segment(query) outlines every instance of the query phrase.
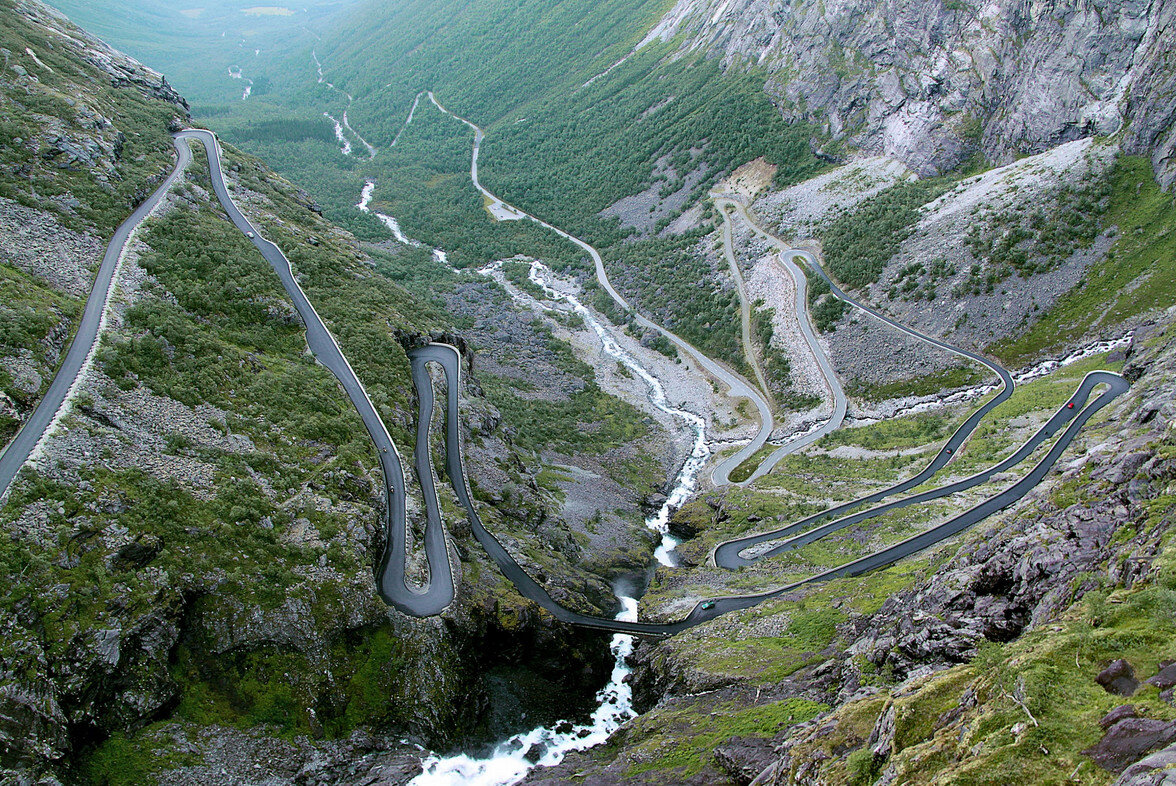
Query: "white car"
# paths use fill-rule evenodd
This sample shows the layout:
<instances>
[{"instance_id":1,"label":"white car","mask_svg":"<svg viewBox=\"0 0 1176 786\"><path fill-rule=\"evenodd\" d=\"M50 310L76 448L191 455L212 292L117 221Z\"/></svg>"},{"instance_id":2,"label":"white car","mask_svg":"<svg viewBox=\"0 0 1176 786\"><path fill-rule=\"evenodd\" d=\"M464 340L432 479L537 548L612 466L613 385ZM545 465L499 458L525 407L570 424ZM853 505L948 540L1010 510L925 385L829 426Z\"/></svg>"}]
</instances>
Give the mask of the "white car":
<instances>
[{"instance_id":1,"label":"white car","mask_svg":"<svg viewBox=\"0 0 1176 786\"><path fill-rule=\"evenodd\" d=\"M246 231L246 236L252 240L255 236L254 232L250 231L248 231L247 233Z\"/></svg>"}]
</instances>

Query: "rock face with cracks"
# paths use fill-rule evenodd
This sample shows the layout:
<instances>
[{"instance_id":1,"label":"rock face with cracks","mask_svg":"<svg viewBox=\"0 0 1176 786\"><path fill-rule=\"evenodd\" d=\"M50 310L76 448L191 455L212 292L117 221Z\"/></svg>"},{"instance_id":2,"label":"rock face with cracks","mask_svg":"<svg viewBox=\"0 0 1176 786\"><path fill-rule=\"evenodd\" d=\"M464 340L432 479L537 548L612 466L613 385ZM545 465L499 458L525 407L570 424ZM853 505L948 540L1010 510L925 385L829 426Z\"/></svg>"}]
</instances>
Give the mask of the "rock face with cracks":
<instances>
[{"instance_id":1,"label":"rock face with cracks","mask_svg":"<svg viewBox=\"0 0 1176 786\"><path fill-rule=\"evenodd\" d=\"M1150 155L1159 181L1167 189L1176 179L1176 106L1171 102L1176 9L1173 0L1106 0L1077 4L1063 0L1030 3L1023 0L940 2L911 0L780 3L767 0L679 0L648 36L666 39L685 32L687 48L711 51L735 68L751 62L769 70L768 91L787 118L811 122L821 130L823 152L835 158L848 148L895 157L922 176L944 173L977 152L998 165L1085 136L1109 135L1125 128L1127 152Z\"/></svg>"}]
</instances>

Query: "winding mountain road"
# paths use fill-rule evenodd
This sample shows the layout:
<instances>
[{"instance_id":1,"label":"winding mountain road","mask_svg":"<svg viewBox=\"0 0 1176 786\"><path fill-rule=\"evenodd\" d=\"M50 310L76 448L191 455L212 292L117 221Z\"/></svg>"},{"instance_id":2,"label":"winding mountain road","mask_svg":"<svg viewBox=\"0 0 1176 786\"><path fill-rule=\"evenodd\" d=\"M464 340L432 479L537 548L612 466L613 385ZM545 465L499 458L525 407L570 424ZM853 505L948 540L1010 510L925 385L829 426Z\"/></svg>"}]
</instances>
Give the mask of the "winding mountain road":
<instances>
[{"instance_id":1,"label":"winding mountain road","mask_svg":"<svg viewBox=\"0 0 1176 786\"><path fill-rule=\"evenodd\" d=\"M834 516L858 505L871 503L912 488L928 480L947 464L987 414L1012 395L1015 384L1011 374L1004 367L981 355L947 343L902 324L849 296L833 281L811 253L791 248L786 242L760 228L741 203L730 202L754 231L777 248L782 257L803 259L830 287L833 294L885 324L922 341L985 366L995 373L1001 381L1001 390L975 411L953 434L923 471L906 480L862 498L847 502L778 529L732 540L719 545L712 554L712 561L722 567L735 568L788 549L786 544L750 560L740 556L740 552L757 545L786 537L819 520ZM767 473L794 447L790 443L769 456L756 470L748 481ZM905 505L896 504L858 514L843 527ZM802 320L802 326L808 326L807 320ZM934 497L923 497L922 501Z\"/></svg>"},{"instance_id":2,"label":"winding mountain road","mask_svg":"<svg viewBox=\"0 0 1176 786\"><path fill-rule=\"evenodd\" d=\"M722 207L719 199L715 199L715 203L723 217L722 246L732 276L735 282L737 295L740 301L741 321L741 338L745 359L751 367L761 390L766 398L770 398L770 392L760 359L751 338L751 308L741 270L734 253L733 242L733 224L728 213Z\"/></svg>"},{"instance_id":3,"label":"winding mountain road","mask_svg":"<svg viewBox=\"0 0 1176 786\"><path fill-rule=\"evenodd\" d=\"M1084 379L1074 396L1011 457L964 480L836 520L754 557L743 557L743 550L790 535L810 524L914 487L933 477L949 460L989 412L1012 395L1015 382L1007 369L979 354L954 346L902 324L845 294L810 253L794 249L759 226L740 202L723 197L715 202L722 209L726 204L737 210L752 229L776 248L782 263L796 280L798 295L796 302L798 321L834 396L834 417L820 428L774 451L744 483L766 474L784 456L816 440L840 426L848 406L845 394L813 331L807 312L807 278L792 260L799 256L827 282L833 294L895 329L940 348L986 366L1001 379L1001 389L962 424L922 472L879 492L840 505L779 529L726 542L717 547L711 558L717 566L737 568L818 539L836 530L898 508L939 498L977 485L1027 459L1037 447L1067 423L1071 423L1044 458L1022 480L992 498L927 531L892 546L778 590L755 595L714 599L695 606L686 620L655 627L662 633L672 633L731 610L756 604L807 583L861 573L888 564L937 543L1018 500L1040 482L1088 418L1130 387L1124 379L1109 372L1094 372ZM609 282L600 254L591 245L506 202L480 184L477 164L484 131L472 122L450 112L429 92L429 98L439 110L475 130L470 177L476 189L488 200L520 214L562 236L586 251L594 261L598 282L623 309L635 313L638 323L660 332L713 373L716 367L727 375L717 374L733 391L756 401L761 414L761 430L754 441L716 468L716 486L729 481L729 471L764 445L771 428L771 414L766 401L753 390L747 381L714 362L685 341L637 313ZM1091 391L1101 383L1109 389L1087 405ZM451 465L450 478L465 477ZM459 437L455 430L449 436L451 441Z\"/></svg>"},{"instance_id":4,"label":"winding mountain road","mask_svg":"<svg viewBox=\"0 0 1176 786\"><path fill-rule=\"evenodd\" d=\"M892 546L795 583L759 594L718 598L698 602L684 619L668 623L629 622L583 614L561 606L531 577L483 525L471 495L461 450L460 413L461 356L453 346L433 343L408 352L419 405L414 467L425 499L426 521L423 542L429 575L428 583L420 588L409 586L406 574L407 544L406 485L402 459L377 411L347 359L300 286L285 255L248 220L233 202L224 178L219 145L211 131L191 130L176 134L177 165L167 180L117 231L107 251L74 341L42 404L45 414L28 421L0 459L3 492L45 433L81 375L101 330L103 313L112 288L120 256L133 231L159 203L191 161L187 141L200 142L206 153L214 192L234 226L248 237L278 276L305 324L307 344L318 360L335 376L355 407L377 450L388 498L386 546L375 574L381 598L406 614L421 617L439 614L455 600L455 583L447 540L439 510L429 440L436 398L427 364L439 363L446 381L445 453L446 474L480 544L518 591L562 621L610 631L648 635L671 635L736 609L747 608L809 583L856 575L891 563L937 543L1018 500L1040 482L1089 418L1129 388L1125 380L1108 372L1094 372L1085 378L1075 394L1015 456L975 477L988 477L1027 457L1041 442L1066 426L1048 453L1027 475L1010 488L939 525ZM722 545L718 564L747 564L739 553L751 540L779 538L783 529ZM741 380L673 335L646 320L709 369L725 372L734 383ZM588 251L596 262L603 287L607 282L600 256L588 245L530 216ZM958 490L958 483L901 502L907 504L945 496ZM943 451L920 476L930 477L947 460ZM948 444L957 445L970 430L965 423ZM921 481L912 478L881 493L887 494ZM972 424L996 404L991 403L968 419ZM1091 402L1089 396L1099 384L1108 388ZM806 520L833 515L837 508ZM842 507L874 499L874 494ZM472 174L476 181L476 145ZM1011 393L1011 378L1003 393Z\"/></svg>"},{"instance_id":5,"label":"winding mountain road","mask_svg":"<svg viewBox=\"0 0 1176 786\"><path fill-rule=\"evenodd\" d=\"M436 343L411 351L413 381L420 400L417 454L428 453L427 432L433 416L434 400L432 381L425 366L430 362L439 363L445 372L447 403L445 427L446 473L469 520L476 539L523 596L534 601L564 622L619 632L653 635L672 635L733 610L747 608L779 596L804 585L845 576L855 576L893 563L945 540L1022 498L1043 479L1088 419L1130 387L1121 376L1108 372L1092 372L1085 377L1075 393L1015 455L997 467L978 474L968 488L1025 459L1036 447L1065 426L1065 431L1042 460L1023 478L1008 489L940 524L892 546L783 587L752 595L720 597L697 603L684 619L669 623L625 622L582 614L562 607L514 560L498 540L483 525L469 491L467 474L462 460L459 406L461 358L456 348ZM960 490L955 483L894 505L899 507L950 495ZM1108 388L1092 402L1087 403L1093 390L1102 384Z\"/></svg>"},{"instance_id":6,"label":"winding mountain road","mask_svg":"<svg viewBox=\"0 0 1176 786\"><path fill-rule=\"evenodd\" d=\"M419 589L409 587L406 580L407 524L405 478L402 459L386 427L350 364L295 278L288 260L277 246L264 238L233 202L224 180L220 150L215 136L210 131L190 130L176 134L179 140L191 139L202 143L207 154L214 192L234 225L247 236L277 274L305 325L307 343L317 360L337 378L358 412L375 446L385 480L388 503L387 519L388 543L380 561L377 585L384 600L400 610L415 616L436 615L450 605L455 597L453 574L444 527L441 519L427 453L422 457L418 449L416 468L426 501L426 523L423 543L429 572L429 584ZM418 445L423 434L418 428Z\"/></svg>"},{"instance_id":7,"label":"winding mountain road","mask_svg":"<svg viewBox=\"0 0 1176 786\"><path fill-rule=\"evenodd\" d=\"M1088 420L1095 414L1129 389L1127 380L1111 372L1099 371L1088 374L1073 397L1050 419L1056 428L1069 421L1064 431L1048 452L1026 476L1004 491L942 523L907 539L868 555L783 587L763 593L719 600L715 607L728 611L750 607L785 594L801 586L842 577L852 577L883 567L937 544L1017 502L1042 481ZM1092 388L1106 384L1107 389L1087 404ZM947 495L936 489L928 499Z\"/></svg>"},{"instance_id":8,"label":"winding mountain road","mask_svg":"<svg viewBox=\"0 0 1176 786\"><path fill-rule=\"evenodd\" d=\"M811 322L807 304L808 281L803 271L793 262L791 250L777 249L780 262L793 279L796 290L794 305L795 315L800 331L815 359L834 406L830 418L816 428L794 438L775 450L742 481L731 481L730 474L740 464L735 462L738 454L718 464L711 474L715 487L731 484L743 487L770 472L780 460L841 427L848 409L848 400L839 379L817 337ZM731 266L737 271L737 264L730 246L731 224L728 208L737 211L754 231L762 236L766 235L751 219L741 202L720 195L713 200L725 220L727 241L725 249ZM744 302L742 278L738 276L737 282ZM785 245L778 241L776 245Z\"/></svg>"},{"instance_id":9,"label":"winding mountain road","mask_svg":"<svg viewBox=\"0 0 1176 786\"><path fill-rule=\"evenodd\" d=\"M176 165L161 185L116 229L101 262L76 331L64 358L47 391L14 437L0 453L0 501L6 496L13 480L51 428L86 366L90 363L102 328L111 290L125 249L134 231L157 207L191 162L191 151L177 140L175 146L177 157Z\"/></svg>"}]
</instances>

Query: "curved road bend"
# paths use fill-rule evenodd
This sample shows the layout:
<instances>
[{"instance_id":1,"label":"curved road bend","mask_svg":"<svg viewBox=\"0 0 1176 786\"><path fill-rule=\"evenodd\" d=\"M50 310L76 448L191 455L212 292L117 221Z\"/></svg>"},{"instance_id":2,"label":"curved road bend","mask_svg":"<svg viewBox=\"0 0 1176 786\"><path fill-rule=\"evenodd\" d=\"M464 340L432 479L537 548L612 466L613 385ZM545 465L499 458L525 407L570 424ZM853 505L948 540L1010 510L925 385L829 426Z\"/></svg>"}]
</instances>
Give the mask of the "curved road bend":
<instances>
[{"instance_id":1,"label":"curved road bend","mask_svg":"<svg viewBox=\"0 0 1176 786\"><path fill-rule=\"evenodd\" d=\"M805 585L843 576L854 576L890 564L943 541L1021 499L1044 478L1087 420L1130 387L1122 377L1108 372L1089 373L1076 392L1035 436L1032 445L1019 451L1021 461L1041 442L1068 423L1065 431L1042 460L1027 475L1010 488L939 525L889 547L811 577L765 593L717 598L698 603L682 621L662 624L618 621L583 614L562 607L513 559L499 541L483 525L471 497L461 451L459 400L461 363L458 351L450 345L431 344L410 352L414 385L418 391L420 423L431 423L435 396L426 365L434 361L442 366L446 378L447 402L445 429L447 475L481 545L520 592L564 622L620 632L654 635L671 635L734 610L747 608ZM428 452L427 427L418 430L417 454ZM958 489L947 487L927 492L923 500L946 496ZM1090 394L1100 384L1110 388L1088 405Z\"/></svg>"},{"instance_id":2,"label":"curved road bend","mask_svg":"<svg viewBox=\"0 0 1176 786\"><path fill-rule=\"evenodd\" d=\"M97 343L104 321L104 315L121 257L132 233L160 203L164 197L191 162L191 152L187 145L175 140L174 144L177 156L175 167L165 180L116 230L104 254L72 342L47 391L10 443L0 453L0 500L5 497L12 481L50 428L74 385L79 379Z\"/></svg>"},{"instance_id":3,"label":"curved road bend","mask_svg":"<svg viewBox=\"0 0 1176 786\"><path fill-rule=\"evenodd\" d=\"M770 533L764 533L723 543L712 552L712 562L719 567L737 569L817 541L838 530L892 511L966 490L986 482L996 475L1018 465L1032 454L1035 449L1059 431L1074 415L1079 401L1085 401L1094 387L1108 380L1103 376L1111 372L1092 372L1083 379L1074 395L1031 437L1016 451L1004 460L959 481L832 520L797 534L804 527L860 504L873 501L896 492L896 486L809 516ZM752 546L781 539L782 543L753 557L744 557L741 552ZM902 482L900 491L910 488L934 474L933 464L915 477Z\"/></svg>"},{"instance_id":4,"label":"curved road bend","mask_svg":"<svg viewBox=\"0 0 1176 786\"><path fill-rule=\"evenodd\" d=\"M478 177L478 158L481 144L485 137L484 131L472 122L447 110L430 91L428 95L433 104L442 112L462 122L475 131L470 174L474 187L485 197L494 203L503 205L571 242L587 253L593 260L597 282L621 308L632 314L638 325L657 331L694 360L701 367L728 387L730 396L747 398L754 404L759 414L760 428L751 441L723 463L728 472L758 451L765 444L774 427L773 417L767 400L749 381L719 362L710 358L685 340L637 312L610 282L601 255L594 247L582 240L500 199L481 184Z\"/></svg>"},{"instance_id":5,"label":"curved road bend","mask_svg":"<svg viewBox=\"0 0 1176 786\"><path fill-rule=\"evenodd\" d=\"M406 533L404 477L400 458L384 426L351 367L291 273L289 262L275 245L261 238L232 202L224 182L216 139L209 131L189 131L178 136L200 140L207 150L214 189L234 224L243 232L252 232L254 244L275 269L307 325L307 342L320 360L339 378L377 446L389 493L389 548L385 553L379 579L380 592L387 602L414 616L434 615L453 602L454 584L443 526L437 511L435 487L429 458L428 435L434 404L433 388L425 366L430 360L442 363L447 379L446 456L447 475L481 545L522 594L566 622L613 631L651 635L670 635L714 618L727 611L746 608L807 583L844 575L856 575L891 563L937 543L1018 500L1041 480L1091 415L1129 388L1122 378L1106 372L1091 373L1071 402L1075 408L1064 406L1056 423L1073 420L1045 458L1023 479L1004 492L937 527L881 551L781 589L752 596L719 598L698 603L682 621L664 624L627 622L584 615L561 607L521 567L482 524L472 500L461 454L459 417L460 357L452 346L432 345L411 352L413 378L420 405L416 441L417 466L428 512L425 541L430 573L429 589L418 594L407 587L403 578ZM1111 388L1088 406L1084 403L1095 383L1106 382ZM951 493L946 488L929 492L933 498Z\"/></svg>"},{"instance_id":6,"label":"curved road bend","mask_svg":"<svg viewBox=\"0 0 1176 786\"><path fill-rule=\"evenodd\" d=\"M796 257L803 259L830 287L833 294L881 322L899 331L951 353L985 366L997 375L1001 381L1002 388L998 396L985 404L978 412L985 414L1013 394L1014 383L1011 374L999 364L980 354L955 346L896 321L877 310L846 294L830 277L813 254L806 251L792 248L781 239L761 228L744 205L732 200L733 205L748 223L752 230L777 248L780 254L791 262ZM774 464L774 455L765 462L768 471ZM975 428L974 423L968 432Z\"/></svg>"},{"instance_id":7,"label":"curved road bend","mask_svg":"<svg viewBox=\"0 0 1176 786\"><path fill-rule=\"evenodd\" d=\"M294 277L289 261L276 245L265 239L237 207L230 196L224 180L219 145L210 131L190 130L176 134L178 139L190 139L201 143L207 153L213 189L233 224L248 236L277 274L305 324L307 343L317 360L337 378L355 407L375 445L384 476L388 502L387 545L381 558L377 578L378 592L386 602L404 612L416 616L427 616L439 613L452 603L455 594L452 568L444 531L436 501L431 470L418 456L417 468L422 487L425 491L427 520L423 538L429 573L429 584L421 590L410 588L406 581L405 568L407 533L405 478L401 457L383 422L351 366Z\"/></svg>"},{"instance_id":8,"label":"curved road bend","mask_svg":"<svg viewBox=\"0 0 1176 786\"><path fill-rule=\"evenodd\" d=\"M701 602L681 621L667 624L631 622L593 616L570 610L556 602L514 559L495 536L484 527L472 498L462 457L459 408L460 400L461 358L456 348L445 344L433 343L410 351L412 374L419 401L416 454L428 454L428 424L432 422L435 400L432 381L426 366L431 362L439 364L444 372L446 385L445 448L446 473L455 493L469 520L475 537L503 573L523 596L534 602L563 622L617 632L650 635L668 635L679 632L717 616L713 609L703 609Z\"/></svg>"},{"instance_id":9,"label":"curved road bend","mask_svg":"<svg viewBox=\"0 0 1176 786\"><path fill-rule=\"evenodd\" d=\"M769 387L758 355L753 344L751 336L751 306L742 274L733 250L733 224L728 213L720 206L721 198L715 197L714 201L723 217L723 229L722 234L723 250L736 286L736 291L741 305L741 338L745 358L752 369L761 390L766 397L770 398Z\"/></svg>"},{"instance_id":10,"label":"curved road bend","mask_svg":"<svg viewBox=\"0 0 1176 786\"><path fill-rule=\"evenodd\" d=\"M840 382L824 350L820 345L810 319L807 301L807 278L787 253L778 253L783 265L793 279L796 289L795 314L799 328L817 363L833 401L833 411L829 419L818 428L790 440L773 452L745 480L736 482L730 479L730 473L739 465L733 456L718 464L711 474L715 487L730 484L744 487L771 471L780 460L841 427L847 412L848 401ZM738 269L730 247L731 220L726 208L732 207L739 211L752 229L759 234L763 234L743 209L742 204L727 197L719 196L714 201L725 220L725 250L734 271ZM736 277L742 299L747 300L742 294L742 278Z\"/></svg>"},{"instance_id":11,"label":"curved road bend","mask_svg":"<svg viewBox=\"0 0 1176 786\"><path fill-rule=\"evenodd\" d=\"M1061 436L1042 460L1023 478L1008 489L943 523L875 553L833 568L819 574L769 592L717 601L725 611L748 608L770 599L778 597L807 584L843 577L852 577L893 564L899 560L939 543L961 532L976 523L1010 506L1022 498L1043 479L1086 422L1097 412L1130 388L1128 382L1117 374L1101 371L1089 374L1083 384L1088 390L1098 384L1106 384L1109 388L1088 405L1086 396L1077 395L1071 399L1075 409L1062 408L1073 419Z\"/></svg>"},{"instance_id":12,"label":"curved road bend","mask_svg":"<svg viewBox=\"0 0 1176 786\"><path fill-rule=\"evenodd\" d=\"M848 296L830 278L812 254L791 248L783 241L759 227L740 203L732 202L755 232L776 246L782 254L804 259L829 285L834 294L880 321L902 332L952 353L982 364L997 374L1001 381L1001 390L973 413L951 436L924 470L906 480L856 500L844 503L775 530L731 540L719 545L711 555L715 564L731 567L750 563L738 554L755 545L789 536L815 521L832 517L860 504L874 502L922 484L948 463L986 415L1012 395L1015 384L1011 374L1000 365L979 354L949 344L904 325ZM769 471L783 456L778 453L792 446L786 445L767 459L753 474L753 478Z\"/></svg>"}]
</instances>

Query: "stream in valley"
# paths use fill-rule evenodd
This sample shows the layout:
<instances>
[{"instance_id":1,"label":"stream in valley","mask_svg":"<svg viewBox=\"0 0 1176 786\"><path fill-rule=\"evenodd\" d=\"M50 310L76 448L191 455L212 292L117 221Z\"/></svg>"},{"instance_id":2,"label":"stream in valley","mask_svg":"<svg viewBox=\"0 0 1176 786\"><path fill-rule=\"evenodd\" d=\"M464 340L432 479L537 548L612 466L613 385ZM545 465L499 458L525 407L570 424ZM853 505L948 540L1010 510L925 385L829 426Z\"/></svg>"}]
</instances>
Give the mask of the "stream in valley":
<instances>
[{"instance_id":1,"label":"stream in valley","mask_svg":"<svg viewBox=\"0 0 1176 786\"><path fill-rule=\"evenodd\" d=\"M464 753L444 757L432 755L422 761L423 772L410 782L410 786L506 786L517 783L533 768L559 764L569 752L584 750L604 743L624 722L637 715L632 706L632 690L626 679L632 670L627 661L633 650L633 636L615 633L610 646L615 661L608 684L596 694L597 707L587 722L579 725L566 720L513 735L497 745L483 758ZM699 473L712 455L705 436L706 421L695 413L670 405L663 383L618 343L608 328L571 292L564 291L551 270L539 261L530 262L529 279L551 300L565 304L573 313L577 314L599 339L602 354L620 363L645 383L649 401L659 410L682 420L693 435L692 449L675 478L672 488L656 514L645 520L646 526L660 534L661 540L654 554L660 564L674 566L678 541L669 533L668 521L674 510L684 502L696 488ZM622 609L614 619L636 621L638 600L617 590ZM501 269L500 261L479 271L485 275L493 275ZM544 310L555 311L555 307L539 303ZM365 200L371 196L365 188Z\"/></svg>"},{"instance_id":2,"label":"stream in valley","mask_svg":"<svg viewBox=\"0 0 1176 786\"><path fill-rule=\"evenodd\" d=\"M561 721L549 727L540 727L516 734L497 744L487 756L479 759L464 753L446 757L430 756L422 762L423 772L409 782L409 786L506 786L520 782L535 766L552 766L561 762L568 753L586 749L602 744L625 722L637 715L632 706L632 690L626 679L631 672L628 660L634 645L633 635L614 634L610 645L614 663L609 682L597 694L597 707L588 721L583 724ZM615 619L633 621L637 619L637 602L635 598L617 595L623 607Z\"/></svg>"},{"instance_id":3,"label":"stream in valley","mask_svg":"<svg viewBox=\"0 0 1176 786\"><path fill-rule=\"evenodd\" d=\"M447 756L430 755L422 761L423 772L410 782L411 786L504 786L517 783L534 767L558 765L569 752L587 749L604 743L623 723L637 714L632 707L631 688L625 680L632 671L627 661L633 650L633 636L615 633L609 645L615 661L609 681L596 695L597 707L587 722L579 725L567 720L516 734L499 743L483 758L464 753ZM671 404L661 381L615 339L610 331L573 293L565 290L547 265L532 260L528 278L551 299L578 315L599 339L601 353L619 363L644 382L649 402L657 409L682 421L692 435L691 449L658 511L644 521L646 526L661 535L654 555L661 565L675 566L677 540L669 533L669 519L674 510L684 503L697 487L699 473L713 455L706 439L706 421L699 415ZM621 610L614 619L632 621L637 620L638 599L617 590ZM395 218L377 212L373 214L381 220L399 242L420 248L424 244L406 237ZM367 180L356 208L369 213L376 181ZM478 272L491 276L502 266L499 262ZM436 261L448 264L444 250L433 249ZM556 307L540 303L545 310L554 311Z\"/></svg>"},{"instance_id":4,"label":"stream in valley","mask_svg":"<svg viewBox=\"0 0 1176 786\"><path fill-rule=\"evenodd\" d=\"M660 534L662 539L655 552L658 562L667 566L677 565L675 549L679 542L669 533L669 519L672 513L687 500L697 486L698 474L713 455L706 439L706 423L702 417L692 412L671 405L662 382L645 368L633 355L622 348L609 331L574 294L557 289L553 272L541 262L532 261L529 275L530 281L540 287L549 298L566 304L594 331L601 343L601 351L605 356L613 358L641 379L647 385L649 401L659 410L683 421L694 435L691 452L680 470L666 499L655 515L646 519L646 526Z\"/></svg>"}]
</instances>

